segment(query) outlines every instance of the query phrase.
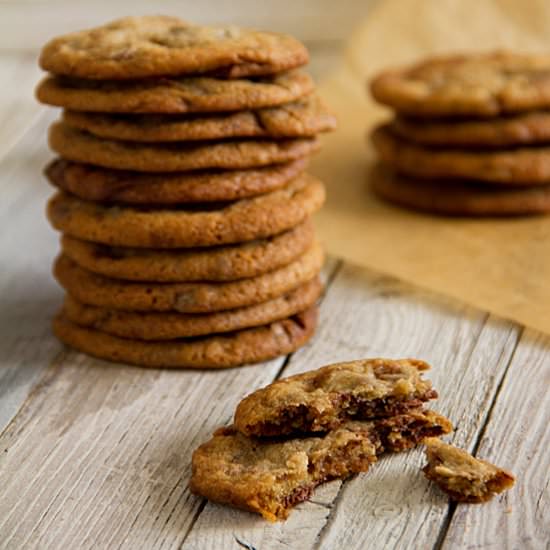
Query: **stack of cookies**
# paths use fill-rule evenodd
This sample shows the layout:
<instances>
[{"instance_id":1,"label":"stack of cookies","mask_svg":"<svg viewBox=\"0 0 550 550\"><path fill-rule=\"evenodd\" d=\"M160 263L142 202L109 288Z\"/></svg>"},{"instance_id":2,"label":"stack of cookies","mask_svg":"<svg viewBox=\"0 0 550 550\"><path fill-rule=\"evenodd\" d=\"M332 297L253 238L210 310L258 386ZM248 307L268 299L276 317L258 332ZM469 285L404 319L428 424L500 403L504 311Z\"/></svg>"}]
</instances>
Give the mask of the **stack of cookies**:
<instances>
[{"instance_id":1,"label":"stack of cookies","mask_svg":"<svg viewBox=\"0 0 550 550\"><path fill-rule=\"evenodd\" d=\"M62 252L54 264L54 275L67 292L65 304L53 323L56 335L64 342L86 353L110 360L146 366L187 367L225 367L266 360L295 350L309 339L315 330L323 253L314 236L310 217L324 202L324 186L305 171L309 157L319 149L317 134L334 128L336 122L315 94L311 77L297 69L309 59L303 44L288 36L229 27L199 27L169 16L125 18L98 28L56 38L43 48L40 65L51 73L36 89L39 101L64 108L61 118L50 127L50 146L60 156L45 169L49 181L60 190L49 202L48 215L53 226L62 233Z\"/></svg>"},{"instance_id":2,"label":"stack of cookies","mask_svg":"<svg viewBox=\"0 0 550 550\"><path fill-rule=\"evenodd\" d=\"M391 121L376 128L371 137L383 165L376 167L372 180L373 189L377 194L391 202L411 208L442 214L461 215L515 215L548 213L550 209L550 56L499 52L487 54L453 56L430 59L416 65L382 73L372 82L371 89L376 100L395 109L396 115Z\"/></svg>"},{"instance_id":3,"label":"stack of cookies","mask_svg":"<svg viewBox=\"0 0 550 550\"><path fill-rule=\"evenodd\" d=\"M435 437L451 432L451 422L441 415L423 407L424 403L438 396L429 381L422 378L422 373L430 367L421 360L370 359L331 365L278 381L249 395L238 404L234 418L234 425L217 429L211 440L200 446L193 454L190 488L195 493L216 501L258 513L270 521L285 519L295 505L309 498L316 486L331 479L344 479L356 473L366 472L382 453L404 451L413 447L428 437Z\"/></svg>"}]
</instances>

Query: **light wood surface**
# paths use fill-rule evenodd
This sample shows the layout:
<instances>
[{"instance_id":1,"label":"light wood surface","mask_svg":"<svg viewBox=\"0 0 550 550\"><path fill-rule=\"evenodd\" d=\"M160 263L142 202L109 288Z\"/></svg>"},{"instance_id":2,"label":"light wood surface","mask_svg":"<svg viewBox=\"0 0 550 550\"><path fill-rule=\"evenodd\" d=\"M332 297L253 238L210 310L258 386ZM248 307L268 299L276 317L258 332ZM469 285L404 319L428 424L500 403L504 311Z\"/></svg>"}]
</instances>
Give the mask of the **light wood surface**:
<instances>
[{"instance_id":1,"label":"light wood surface","mask_svg":"<svg viewBox=\"0 0 550 550\"><path fill-rule=\"evenodd\" d=\"M48 227L42 210L50 191L40 172L50 155L46 146L47 126L57 114L33 103L31 90L39 75L32 54L1 54L0 59L0 297L0 430L0 549L132 548L239 549L238 540L259 550L284 549L488 548L537 549L548 547L550 536L549 474L550 470L550 340L519 326L382 275L331 259L326 268L327 292L321 307L320 329L312 342L294 355L257 366L222 371L151 370L111 365L65 349L51 336L49 321L62 296L50 275L50 266L57 249L57 235ZM419 473L423 458L420 450L384 458L369 472L342 483L333 481L317 490L311 500L297 507L286 523L268 524L257 516L207 502L188 493L191 453L218 426L230 422L236 403L247 393L273 380L331 362L373 356L420 357L434 364L429 375L441 396L432 407L450 417L457 428L449 440L512 471L519 477L515 488L484 506L454 505ZM318 75L339 56L333 49L321 49L314 57L313 69Z\"/></svg>"}]
</instances>

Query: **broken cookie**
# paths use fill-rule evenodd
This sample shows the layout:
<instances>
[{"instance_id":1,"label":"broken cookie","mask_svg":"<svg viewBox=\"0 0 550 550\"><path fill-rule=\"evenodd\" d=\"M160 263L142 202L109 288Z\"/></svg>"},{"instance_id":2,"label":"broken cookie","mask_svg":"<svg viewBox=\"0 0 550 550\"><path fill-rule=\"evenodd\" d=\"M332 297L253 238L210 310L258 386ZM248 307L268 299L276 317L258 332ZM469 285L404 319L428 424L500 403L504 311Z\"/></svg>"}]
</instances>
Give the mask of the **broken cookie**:
<instances>
[{"instance_id":1,"label":"broken cookie","mask_svg":"<svg viewBox=\"0 0 550 550\"><path fill-rule=\"evenodd\" d=\"M381 453L402 451L413 447L425 438L447 433L453 428L446 418L434 412L416 409L403 414L374 421L348 421L324 435L297 439L256 439L245 436L233 426L218 429L211 440L200 446L193 454L193 470L190 486L191 491L212 500L261 514L267 520L274 521L287 518L293 506L308 499L317 485L332 479L344 479L355 473L367 471Z\"/></svg>"},{"instance_id":2,"label":"broken cookie","mask_svg":"<svg viewBox=\"0 0 550 550\"><path fill-rule=\"evenodd\" d=\"M425 441L428 464L424 467L423 471L427 478L433 481L455 501L474 503L489 501L495 494L505 491L513 486L515 479L511 473L483 460L478 459L472 456L466 451L445 443L436 438L430 438Z\"/></svg>"},{"instance_id":3,"label":"broken cookie","mask_svg":"<svg viewBox=\"0 0 550 550\"><path fill-rule=\"evenodd\" d=\"M343 422L350 420L364 420L380 417L386 417L406 412L437 396L429 381L422 378L422 372L430 368L426 362L413 359L394 360L384 359L369 359L335 364L277 381L251 394L241 401L236 409L234 421L235 427L245 435L264 436L274 436L299 433L323 432L336 428Z\"/></svg>"}]
</instances>

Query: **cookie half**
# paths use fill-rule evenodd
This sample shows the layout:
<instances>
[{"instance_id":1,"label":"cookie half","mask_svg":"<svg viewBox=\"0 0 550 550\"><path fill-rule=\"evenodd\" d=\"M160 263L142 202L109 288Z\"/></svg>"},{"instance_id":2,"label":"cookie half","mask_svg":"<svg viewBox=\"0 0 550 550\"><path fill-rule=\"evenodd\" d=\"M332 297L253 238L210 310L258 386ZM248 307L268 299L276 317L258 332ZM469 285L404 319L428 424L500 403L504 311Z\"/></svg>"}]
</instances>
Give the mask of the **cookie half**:
<instances>
[{"instance_id":1,"label":"cookie half","mask_svg":"<svg viewBox=\"0 0 550 550\"><path fill-rule=\"evenodd\" d=\"M203 26L193 25L175 17L161 16L125 17L98 27L57 37L45 45L41 52L39 61L41 68L52 73L92 79L126 79L159 76L215 72L231 78L275 73L305 64L308 60L307 50L299 41L288 35L244 29L233 26Z\"/></svg>"},{"instance_id":2,"label":"cookie half","mask_svg":"<svg viewBox=\"0 0 550 550\"><path fill-rule=\"evenodd\" d=\"M409 142L395 135L387 123L375 129L372 135L372 142L382 161L386 163L402 174L422 178L454 178L489 182L495 184L516 186L521 185L528 186L533 185L550 184L550 146L525 147L495 151L479 150L429 148Z\"/></svg>"},{"instance_id":3,"label":"cookie half","mask_svg":"<svg viewBox=\"0 0 550 550\"><path fill-rule=\"evenodd\" d=\"M307 159L303 158L286 163L246 170L161 173L154 174L101 168L92 165L73 162L58 158L53 161L46 167L45 174L53 185L87 201L114 202L141 205L169 205L182 203L231 201L267 193L283 187L302 173L307 165Z\"/></svg>"},{"instance_id":4,"label":"cookie half","mask_svg":"<svg viewBox=\"0 0 550 550\"><path fill-rule=\"evenodd\" d=\"M253 278L227 282L161 283L140 283L108 278L91 272L83 268L65 256L59 256L54 265L54 275L63 288L74 298L82 303L107 308L134 311L175 311L183 313L202 313L226 310L264 302L280 296L315 278L320 272L324 258L321 246L316 243L312 248L293 262L281 268Z\"/></svg>"},{"instance_id":5,"label":"cookie half","mask_svg":"<svg viewBox=\"0 0 550 550\"><path fill-rule=\"evenodd\" d=\"M380 197L392 203L416 210L446 215L483 216L505 216L550 213L550 185L530 187L512 187L502 188L480 183L459 181L413 179L395 174L380 166L371 173L370 182L373 191Z\"/></svg>"},{"instance_id":6,"label":"cookie half","mask_svg":"<svg viewBox=\"0 0 550 550\"><path fill-rule=\"evenodd\" d=\"M97 330L119 337L142 340L169 340L223 333L264 325L290 317L313 306L321 294L322 286L318 277L281 296L262 303L215 313L191 314L164 312L157 313L124 311L98 307L83 304L70 297L66 297L62 312L66 319L79 326Z\"/></svg>"},{"instance_id":7,"label":"cookie half","mask_svg":"<svg viewBox=\"0 0 550 550\"><path fill-rule=\"evenodd\" d=\"M324 203L325 193L322 183L308 174L304 174L282 189L256 197L228 203L202 204L193 209L189 206L171 209L126 207L103 205L80 200L65 193L58 193L48 202L48 217L54 228L77 238L114 246L157 248L199 247L236 243L272 236L296 226L304 221Z\"/></svg>"},{"instance_id":8,"label":"cookie half","mask_svg":"<svg viewBox=\"0 0 550 550\"><path fill-rule=\"evenodd\" d=\"M312 246L314 237L313 224L309 220L283 233L268 238L235 245L197 249L181 249L163 250L136 248L111 247L77 239L63 234L61 241L63 253L81 266L93 272L115 278L138 281L177 282L188 281L227 281L254 277L290 263Z\"/></svg>"},{"instance_id":9,"label":"cookie half","mask_svg":"<svg viewBox=\"0 0 550 550\"><path fill-rule=\"evenodd\" d=\"M69 111L64 111L63 120L65 124L103 138L128 141L149 142L197 141L244 137L253 138L289 138L310 137L322 132L333 130L336 126L336 120L317 96L310 96L305 99L275 107L215 115L181 115L123 115Z\"/></svg>"},{"instance_id":10,"label":"cookie half","mask_svg":"<svg viewBox=\"0 0 550 550\"><path fill-rule=\"evenodd\" d=\"M164 77L157 79L118 81L92 80L50 76L41 81L36 90L37 99L43 103L76 111L108 113L164 113L168 114L230 112L274 106L294 101L314 91L314 83L310 76L300 71L290 71L251 80L246 79L228 80L210 77Z\"/></svg>"},{"instance_id":11,"label":"cookie half","mask_svg":"<svg viewBox=\"0 0 550 550\"><path fill-rule=\"evenodd\" d=\"M317 324L318 310L314 307L291 317L263 326L214 336L166 341L143 341L116 337L96 330L84 328L70 322L61 314L55 317L53 324L54 333L64 343L78 350L98 358L140 366L166 368L225 368L260 362L291 353L303 345L313 336Z\"/></svg>"},{"instance_id":12,"label":"cookie half","mask_svg":"<svg viewBox=\"0 0 550 550\"><path fill-rule=\"evenodd\" d=\"M522 54L502 51L482 54L456 55L435 57L407 67L383 72L371 82L371 91L376 100L393 108L399 112L414 116L447 117L460 116L489 117L550 107L550 55Z\"/></svg>"},{"instance_id":13,"label":"cookie half","mask_svg":"<svg viewBox=\"0 0 550 550\"><path fill-rule=\"evenodd\" d=\"M455 120L416 119L403 117L396 117L391 123L391 132L407 140L421 145L437 147L490 148L500 148L534 144L550 144L550 111L536 111L496 118Z\"/></svg>"},{"instance_id":14,"label":"cookie half","mask_svg":"<svg viewBox=\"0 0 550 550\"><path fill-rule=\"evenodd\" d=\"M210 142L185 142L154 144L101 139L86 132L73 128L62 122L56 122L49 129L49 144L52 149L66 159L111 168L144 172L171 172L207 169L237 169L250 168L288 162L310 155L319 150L320 145L316 137L276 140L238 140Z\"/></svg>"}]
</instances>

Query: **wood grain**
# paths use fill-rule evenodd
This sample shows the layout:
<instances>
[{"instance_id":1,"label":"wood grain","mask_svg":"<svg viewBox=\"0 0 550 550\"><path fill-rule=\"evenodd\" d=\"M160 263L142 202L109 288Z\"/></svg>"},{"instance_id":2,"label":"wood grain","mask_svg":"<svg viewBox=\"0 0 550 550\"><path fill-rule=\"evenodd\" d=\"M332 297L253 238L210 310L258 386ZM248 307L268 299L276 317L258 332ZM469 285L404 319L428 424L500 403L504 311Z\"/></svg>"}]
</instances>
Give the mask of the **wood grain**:
<instances>
[{"instance_id":1,"label":"wood grain","mask_svg":"<svg viewBox=\"0 0 550 550\"><path fill-rule=\"evenodd\" d=\"M464 548L491 548L536 550L550 547L550 357L549 352L550 338L527 329L523 334L498 394L488 422L484 430L476 455L512 471L517 477L516 486L483 506L458 505L450 525L443 545L443 549Z\"/></svg>"},{"instance_id":2,"label":"wood grain","mask_svg":"<svg viewBox=\"0 0 550 550\"><path fill-rule=\"evenodd\" d=\"M517 330L511 324L487 318L483 313L415 289L389 278L346 265L337 274L324 301L319 332L314 344L294 354L281 375L287 376L333 362L373 356L420 357L432 362L434 368L429 375L442 396L433 407L449 416L459 428L454 437L458 441L473 440L482 426L494 393L516 344ZM251 514L208 503L199 516L183 546L185 550L229 548L233 535L257 548L294 548L299 540L300 548L312 548L317 544L322 548L405 548L414 540L422 548L435 544L449 510L447 499L432 488L420 473L421 455L417 452L385 458L369 472L346 483L341 491L337 482L315 494L311 502L298 506L286 523L273 526L254 519ZM485 366L491 364L491 373L486 373Z\"/></svg>"}]
</instances>

